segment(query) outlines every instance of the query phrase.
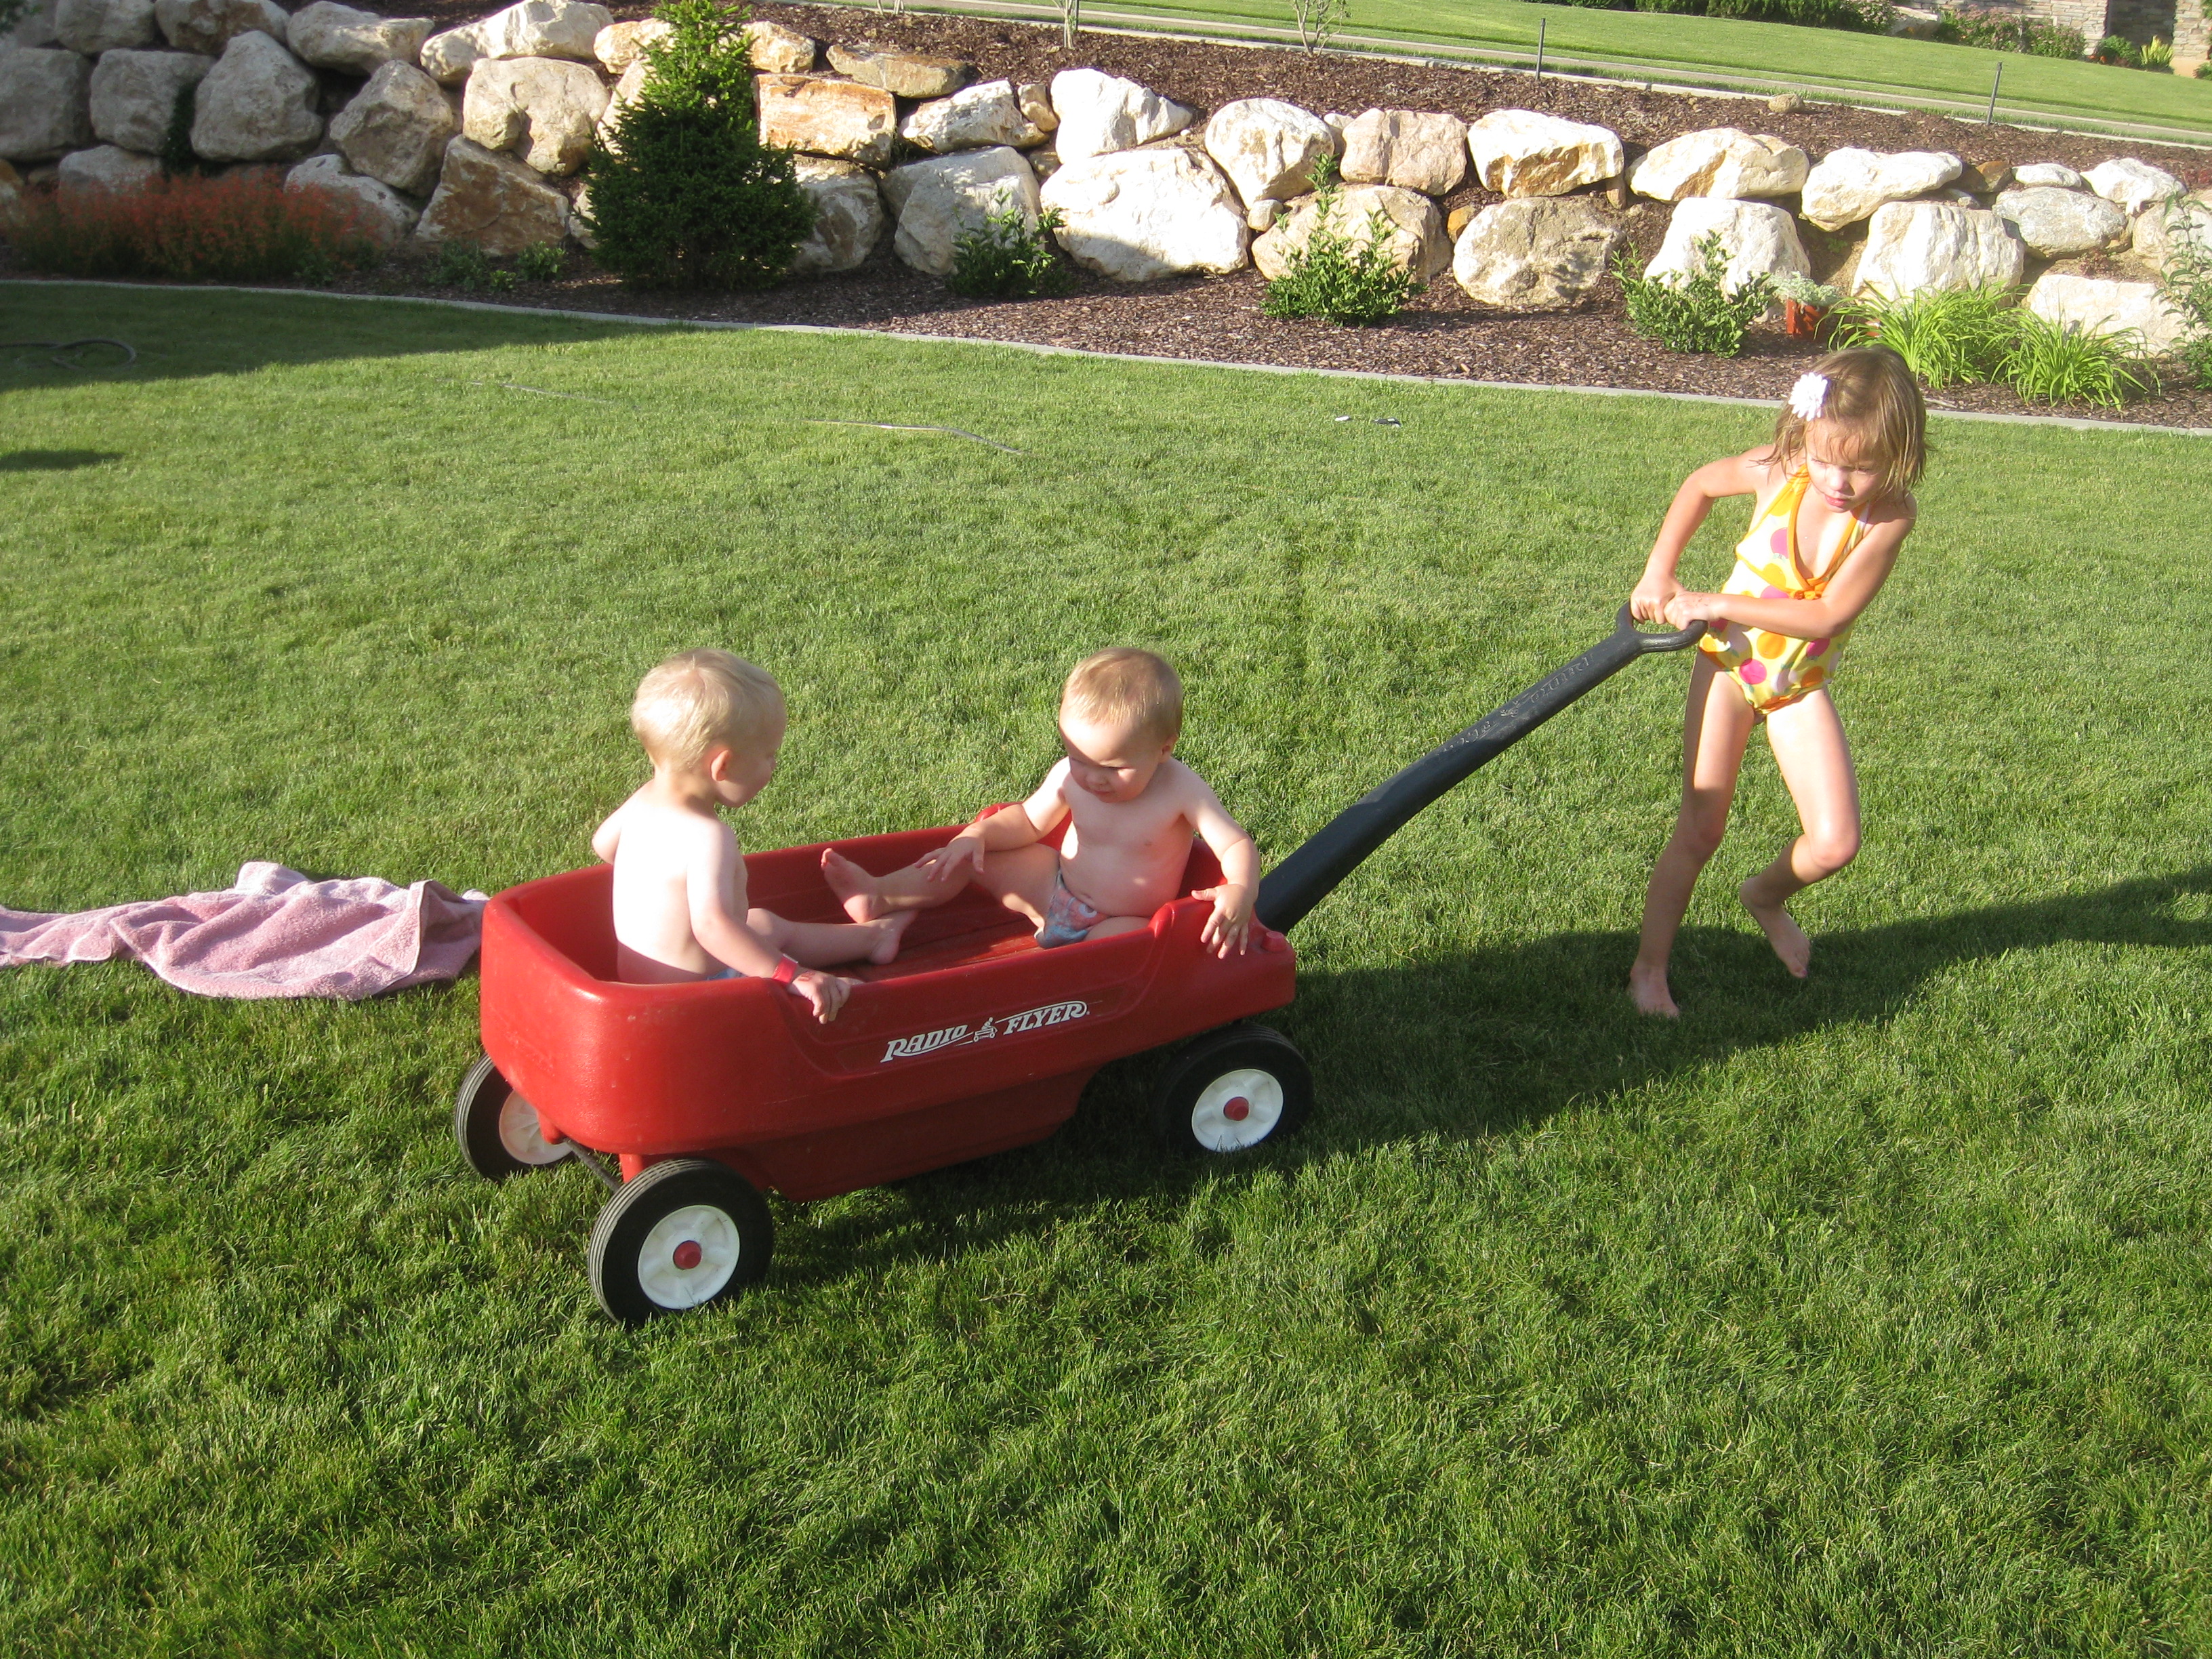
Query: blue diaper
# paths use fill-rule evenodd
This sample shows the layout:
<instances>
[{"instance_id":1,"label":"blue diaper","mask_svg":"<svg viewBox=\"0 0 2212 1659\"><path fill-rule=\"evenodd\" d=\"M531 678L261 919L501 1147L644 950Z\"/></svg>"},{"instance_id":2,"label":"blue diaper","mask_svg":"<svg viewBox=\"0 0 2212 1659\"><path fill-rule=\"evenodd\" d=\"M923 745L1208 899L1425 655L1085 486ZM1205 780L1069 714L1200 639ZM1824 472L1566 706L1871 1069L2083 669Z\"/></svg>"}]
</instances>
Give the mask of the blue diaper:
<instances>
[{"instance_id":1,"label":"blue diaper","mask_svg":"<svg viewBox=\"0 0 2212 1659\"><path fill-rule=\"evenodd\" d=\"M1091 929L1104 919L1104 913L1070 891L1056 870L1053 893L1046 908L1044 923L1035 937L1039 948L1050 949L1085 941Z\"/></svg>"}]
</instances>

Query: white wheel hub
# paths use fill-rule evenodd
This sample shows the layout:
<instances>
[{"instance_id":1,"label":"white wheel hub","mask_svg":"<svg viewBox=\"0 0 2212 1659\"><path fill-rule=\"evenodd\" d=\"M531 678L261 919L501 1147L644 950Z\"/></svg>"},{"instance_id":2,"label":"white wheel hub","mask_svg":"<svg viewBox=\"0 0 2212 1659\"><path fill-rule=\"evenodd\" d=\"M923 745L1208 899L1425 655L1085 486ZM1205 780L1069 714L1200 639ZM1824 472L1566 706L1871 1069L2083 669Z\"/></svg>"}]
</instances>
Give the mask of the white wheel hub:
<instances>
[{"instance_id":1,"label":"white wheel hub","mask_svg":"<svg viewBox=\"0 0 2212 1659\"><path fill-rule=\"evenodd\" d=\"M638 1253L637 1278L642 1291L659 1306L671 1310L689 1309L711 1299L726 1285L737 1267L742 1248L737 1226L728 1212L711 1205L690 1205L670 1212L651 1229Z\"/></svg>"},{"instance_id":2,"label":"white wheel hub","mask_svg":"<svg viewBox=\"0 0 2212 1659\"><path fill-rule=\"evenodd\" d=\"M550 1143L544 1138L536 1109L520 1094L510 1092L501 1106L498 1121L499 1139L506 1152L521 1164L543 1167L568 1156L573 1148L567 1143Z\"/></svg>"},{"instance_id":3,"label":"white wheel hub","mask_svg":"<svg viewBox=\"0 0 2212 1659\"><path fill-rule=\"evenodd\" d=\"M1280 1081L1271 1073L1256 1068L1241 1068L1218 1074L1200 1093L1191 1111L1191 1130L1197 1142L1209 1152L1229 1152L1256 1145L1272 1133L1283 1115L1284 1092Z\"/></svg>"}]
</instances>

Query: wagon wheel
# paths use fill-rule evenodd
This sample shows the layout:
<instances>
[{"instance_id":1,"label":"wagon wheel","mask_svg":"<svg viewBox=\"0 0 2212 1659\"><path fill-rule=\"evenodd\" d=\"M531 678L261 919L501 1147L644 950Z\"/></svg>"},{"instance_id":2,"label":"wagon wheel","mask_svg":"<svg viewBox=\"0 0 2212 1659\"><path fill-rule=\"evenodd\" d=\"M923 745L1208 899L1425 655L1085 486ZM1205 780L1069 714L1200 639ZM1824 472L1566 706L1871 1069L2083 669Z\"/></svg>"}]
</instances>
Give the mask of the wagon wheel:
<instances>
[{"instance_id":1,"label":"wagon wheel","mask_svg":"<svg viewBox=\"0 0 2212 1659\"><path fill-rule=\"evenodd\" d=\"M1174 1058L1155 1087L1153 1106L1157 1130L1170 1150L1188 1154L1234 1152L1292 1133L1304 1120L1313 1102L1310 1072L1294 1045L1271 1028L1243 1022L1196 1038Z\"/></svg>"},{"instance_id":2,"label":"wagon wheel","mask_svg":"<svg viewBox=\"0 0 2212 1659\"><path fill-rule=\"evenodd\" d=\"M456 1141L471 1168L487 1179L499 1181L556 1163L573 1153L573 1146L544 1139L536 1109L508 1084L488 1055L481 1058L465 1076L456 1093L453 1123Z\"/></svg>"},{"instance_id":3,"label":"wagon wheel","mask_svg":"<svg viewBox=\"0 0 2212 1659\"><path fill-rule=\"evenodd\" d=\"M748 1182L722 1164L704 1159L676 1159L655 1164L622 1187L604 1206L592 1231L589 1253L591 1279L597 1299L610 1316L627 1325L721 1300L762 1277L769 1266L774 1227L763 1199Z\"/></svg>"}]
</instances>

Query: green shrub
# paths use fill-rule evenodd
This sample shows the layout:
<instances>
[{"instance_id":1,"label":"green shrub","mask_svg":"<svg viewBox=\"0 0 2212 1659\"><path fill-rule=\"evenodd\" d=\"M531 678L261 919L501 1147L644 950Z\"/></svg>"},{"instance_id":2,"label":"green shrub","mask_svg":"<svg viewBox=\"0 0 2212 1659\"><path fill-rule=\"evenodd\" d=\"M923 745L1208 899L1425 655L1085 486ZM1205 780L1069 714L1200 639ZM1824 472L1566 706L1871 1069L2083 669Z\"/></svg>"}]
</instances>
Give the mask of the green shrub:
<instances>
[{"instance_id":1,"label":"green shrub","mask_svg":"<svg viewBox=\"0 0 2212 1659\"><path fill-rule=\"evenodd\" d=\"M1262 311L1278 319L1315 316L1346 325L1373 325L1396 315L1423 287L1410 270L1398 266L1392 248L1396 226L1380 208L1370 213L1361 237L1348 234L1336 224L1336 206L1341 197L1333 158L1324 157L1315 166L1315 228L1306 243L1290 255L1283 276L1267 283Z\"/></svg>"},{"instance_id":2,"label":"green shrub","mask_svg":"<svg viewBox=\"0 0 2212 1659\"><path fill-rule=\"evenodd\" d=\"M2002 52L2077 60L2085 55L2087 43L2079 31L2039 20L1995 13L1943 8L1934 36L1936 40Z\"/></svg>"},{"instance_id":3,"label":"green shrub","mask_svg":"<svg viewBox=\"0 0 2212 1659\"><path fill-rule=\"evenodd\" d=\"M2074 324L2057 324L2021 309L2014 313L2014 331L1995 377L2029 401L2056 404L2087 403L2117 410L2130 397L2158 389L2155 374L2143 361L2143 341L2132 331L2094 334Z\"/></svg>"},{"instance_id":4,"label":"green shrub","mask_svg":"<svg viewBox=\"0 0 2212 1659\"><path fill-rule=\"evenodd\" d=\"M1712 234L1695 243L1698 267L1685 280L1646 277L1638 273L1627 253L1617 254L1613 271L1626 295L1628 319L1634 330L1678 351L1734 356L1741 351L1746 330L1768 309L1775 295L1769 278L1754 275L1733 295L1723 286L1728 260L1718 234Z\"/></svg>"},{"instance_id":5,"label":"green shrub","mask_svg":"<svg viewBox=\"0 0 2212 1659\"><path fill-rule=\"evenodd\" d=\"M708 0L671 0L657 14L673 33L645 48L648 72L637 99L625 107L588 161L589 207L582 220L596 238L596 258L629 283L646 287L761 288L777 282L814 226L814 208L795 180L791 152L760 143L750 61L740 14Z\"/></svg>"},{"instance_id":6,"label":"green shrub","mask_svg":"<svg viewBox=\"0 0 2212 1659\"><path fill-rule=\"evenodd\" d=\"M512 291L517 284L515 272L493 266L480 246L462 240L450 240L441 243L428 276L434 284L457 288L467 293L501 293Z\"/></svg>"},{"instance_id":7,"label":"green shrub","mask_svg":"<svg viewBox=\"0 0 2212 1659\"><path fill-rule=\"evenodd\" d=\"M1776 297L1826 311L1833 309L1842 303L1844 296L1837 288L1815 283L1809 277L1792 272L1783 272L1770 279L1770 286Z\"/></svg>"},{"instance_id":8,"label":"green shrub","mask_svg":"<svg viewBox=\"0 0 2212 1659\"><path fill-rule=\"evenodd\" d=\"M2182 198L2167 203L2164 210L2168 252L2159 287L2167 306L2183 320L2184 330L2179 355L2197 385L2212 390L2212 207Z\"/></svg>"},{"instance_id":9,"label":"green shrub","mask_svg":"<svg viewBox=\"0 0 2212 1659\"><path fill-rule=\"evenodd\" d=\"M533 282L556 282L566 273L567 254L558 243L544 242L526 246L515 258L515 272L521 280Z\"/></svg>"},{"instance_id":10,"label":"green shrub","mask_svg":"<svg viewBox=\"0 0 2212 1659\"><path fill-rule=\"evenodd\" d=\"M2014 334L2015 296L1998 288L1951 291L1924 290L1900 301L1866 298L1846 301L1838 310L1834 343L1838 349L1879 343L1897 351L1918 379L1932 391L1957 384L1985 382L1996 378Z\"/></svg>"},{"instance_id":11,"label":"green shrub","mask_svg":"<svg viewBox=\"0 0 2212 1659\"><path fill-rule=\"evenodd\" d=\"M179 87L173 100L171 117L157 155L163 175L169 178L217 174L221 168L199 158L191 144L191 131L195 118L197 84Z\"/></svg>"},{"instance_id":12,"label":"green shrub","mask_svg":"<svg viewBox=\"0 0 2212 1659\"><path fill-rule=\"evenodd\" d=\"M1055 257L1050 237L1064 221L1057 209L1046 209L1032 223L1018 204L1003 198L1003 210L988 215L984 228L961 234L955 244L955 267L945 284L955 293L976 298L1015 299L1064 292L1072 280L1067 268Z\"/></svg>"},{"instance_id":13,"label":"green shrub","mask_svg":"<svg viewBox=\"0 0 2212 1659\"><path fill-rule=\"evenodd\" d=\"M1887 28L1894 10L1887 0L1565 0L1569 3L1595 8L1775 21L1806 26L1878 32Z\"/></svg>"},{"instance_id":14,"label":"green shrub","mask_svg":"<svg viewBox=\"0 0 2212 1659\"><path fill-rule=\"evenodd\" d=\"M2140 49L2124 37L2108 34L2097 43L2094 55L2099 62L2141 68L2142 61Z\"/></svg>"}]
</instances>

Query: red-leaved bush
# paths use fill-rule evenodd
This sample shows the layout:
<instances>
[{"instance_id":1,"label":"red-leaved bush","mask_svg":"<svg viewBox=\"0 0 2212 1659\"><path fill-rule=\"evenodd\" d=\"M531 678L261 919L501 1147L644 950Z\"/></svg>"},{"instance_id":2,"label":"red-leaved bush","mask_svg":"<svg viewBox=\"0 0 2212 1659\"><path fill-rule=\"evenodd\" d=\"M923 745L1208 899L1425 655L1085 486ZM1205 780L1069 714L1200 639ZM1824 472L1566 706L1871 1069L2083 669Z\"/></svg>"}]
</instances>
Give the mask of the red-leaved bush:
<instances>
[{"instance_id":1,"label":"red-leaved bush","mask_svg":"<svg viewBox=\"0 0 2212 1659\"><path fill-rule=\"evenodd\" d=\"M125 191L85 190L66 198L29 198L11 240L19 262L32 269L76 276L164 278L206 281L316 278L374 262L379 251L356 207L319 192L287 192L279 179L264 174L210 179L181 176Z\"/></svg>"}]
</instances>

